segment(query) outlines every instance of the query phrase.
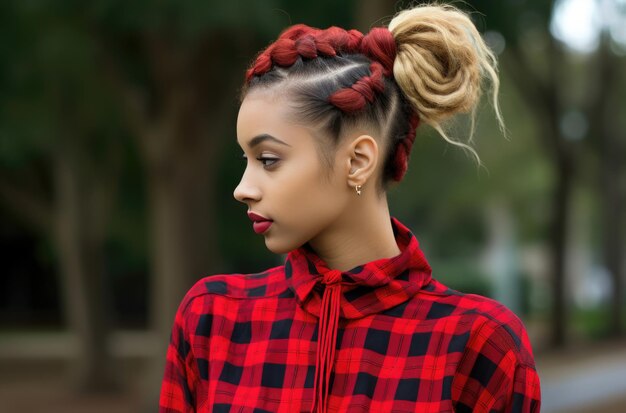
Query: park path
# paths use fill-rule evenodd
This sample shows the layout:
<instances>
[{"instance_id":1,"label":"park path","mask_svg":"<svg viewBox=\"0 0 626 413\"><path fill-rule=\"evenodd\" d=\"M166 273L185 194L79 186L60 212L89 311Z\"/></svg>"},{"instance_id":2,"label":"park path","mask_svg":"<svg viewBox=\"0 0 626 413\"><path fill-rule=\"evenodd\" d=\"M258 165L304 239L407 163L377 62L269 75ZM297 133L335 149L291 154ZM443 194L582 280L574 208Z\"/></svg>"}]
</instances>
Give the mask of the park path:
<instances>
[{"instance_id":1,"label":"park path","mask_svg":"<svg viewBox=\"0 0 626 413\"><path fill-rule=\"evenodd\" d=\"M536 362L541 381L542 395L542 413L583 412L596 413L626 413L626 342L622 341L569 350L560 353L544 354L536 358Z\"/></svg>"}]
</instances>

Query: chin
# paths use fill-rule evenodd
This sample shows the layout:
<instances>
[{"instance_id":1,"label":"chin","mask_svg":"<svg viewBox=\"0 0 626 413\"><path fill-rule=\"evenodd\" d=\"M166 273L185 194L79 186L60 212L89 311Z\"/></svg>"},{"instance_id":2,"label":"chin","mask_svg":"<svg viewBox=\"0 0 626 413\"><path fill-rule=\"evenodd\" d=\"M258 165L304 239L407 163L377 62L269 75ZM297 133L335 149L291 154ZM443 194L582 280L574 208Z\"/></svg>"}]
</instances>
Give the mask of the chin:
<instances>
[{"instance_id":1,"label":"chin","mask_svg":"<svg viewBox=\"0 0 626 413\"><path fill-rule=\"evenodd\" d=\"M299 248L305 242L299 243L292 240L281 240L274 237L268 234L265 238L265 242L267 249L276 254L286 254L295 249Z\"/></svg>"},{"instance_id":2,"label":"chin","mask_svg":"<svg viewBox=\"0 0 626 413\"><path fill-rule=\"evenodd\" d=\"M266 247L272 252L276 254L286 254L291 251L298 247L291 244L281 243L266 239Z\"/></svg>"}]
</instances>

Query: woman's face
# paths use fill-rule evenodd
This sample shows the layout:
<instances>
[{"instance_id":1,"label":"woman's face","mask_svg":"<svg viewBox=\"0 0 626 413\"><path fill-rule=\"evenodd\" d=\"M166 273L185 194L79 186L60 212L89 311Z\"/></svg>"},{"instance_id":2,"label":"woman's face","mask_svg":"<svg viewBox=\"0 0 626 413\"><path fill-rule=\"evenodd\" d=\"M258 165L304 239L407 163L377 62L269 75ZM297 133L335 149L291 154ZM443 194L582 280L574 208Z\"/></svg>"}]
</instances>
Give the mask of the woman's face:
<instances>
[{"instance_id":1,"label":"woman's face","mask_svg":"<svg viewBox=\"0 0 626 413\"><path fill-rule=\"evenodd\" d=\"M253 91L244 100L240 108L237 123L237 139L247 161L240 183L234 190L234 197L248 206L248 211L273 221L269 223L255 224L255 230L263 235L268 249L275 253L286 253L330 230L347 208L351 192L346 180L347 171L336 165L328 180L328 172L320 161L312 128L294 122L292 111L283 98L266 91Z\"/></svg>"}]
</instances>

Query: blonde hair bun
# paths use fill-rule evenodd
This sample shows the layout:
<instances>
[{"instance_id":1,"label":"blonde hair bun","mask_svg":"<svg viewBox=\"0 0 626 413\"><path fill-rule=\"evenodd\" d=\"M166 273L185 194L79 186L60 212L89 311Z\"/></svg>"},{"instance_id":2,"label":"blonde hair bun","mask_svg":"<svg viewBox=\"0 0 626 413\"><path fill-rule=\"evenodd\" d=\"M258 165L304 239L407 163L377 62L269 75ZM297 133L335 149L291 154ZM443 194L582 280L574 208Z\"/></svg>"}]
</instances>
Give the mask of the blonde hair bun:
<instances>
[{"instance_id":1,"label":"blonde hair bun","mask_svg":"<svg viewBox=\"0 0 626 413\"><path fill-rule=\"evenodd\" d=\"M449 142L467 148L476 155L474 151L466 145L449 139L441 128L441 122L458 113L474 112L481 95L483 79L490 79L493 89L493 100L498 120L502 127L502 121L497 102L499 83L497 72L497 62L494 54L485 43L475 26L466 13L450 5L425 5L402 11L393 18L388 27L396 41L397 53L394 63L393 72L397 83L418 114L421 120L435 128Z\"/></svg>"}]
</instances>

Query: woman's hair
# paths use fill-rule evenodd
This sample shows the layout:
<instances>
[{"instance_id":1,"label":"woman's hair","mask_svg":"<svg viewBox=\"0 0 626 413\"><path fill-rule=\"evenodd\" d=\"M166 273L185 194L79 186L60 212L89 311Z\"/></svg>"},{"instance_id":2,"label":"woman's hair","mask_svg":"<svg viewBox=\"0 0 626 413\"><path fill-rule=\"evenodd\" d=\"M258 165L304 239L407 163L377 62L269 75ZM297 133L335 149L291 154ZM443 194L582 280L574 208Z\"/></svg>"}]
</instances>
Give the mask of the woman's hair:
<instances>
[{"instance_id":1,"label":"woman's hair","mask_svg":"<svg viewBox=\"0 0 626 413\"><path fill-rule=\"evenodd\" d=\"M358 31L332 27L322 30L303 25L295 25L282 32L278 39L259 54L247 72L242 94L242 100L251 90L279 88L281 96L287 96L299 121L315 125L321 132L318 147L327 166L332 170L332 156L345 131L360 128L378 136L384 161L377 187L384 192L391 181L401 181L407 169L410 151L415 137L415 130L420 122L430 125L447 141L468 150L478 158L472 147L448 137L441 124L456 113L472 113L472 125L485 78L491 81L495 111L501 126L502 121L497 102L499 84L496 59L467 15L451 5L423 5L400 12L391 21L388 28L374 28L364 35Z\"/></svg>"}]
</instances>

